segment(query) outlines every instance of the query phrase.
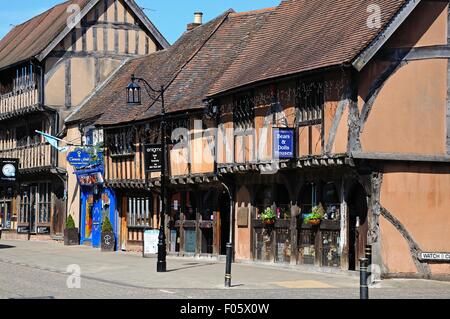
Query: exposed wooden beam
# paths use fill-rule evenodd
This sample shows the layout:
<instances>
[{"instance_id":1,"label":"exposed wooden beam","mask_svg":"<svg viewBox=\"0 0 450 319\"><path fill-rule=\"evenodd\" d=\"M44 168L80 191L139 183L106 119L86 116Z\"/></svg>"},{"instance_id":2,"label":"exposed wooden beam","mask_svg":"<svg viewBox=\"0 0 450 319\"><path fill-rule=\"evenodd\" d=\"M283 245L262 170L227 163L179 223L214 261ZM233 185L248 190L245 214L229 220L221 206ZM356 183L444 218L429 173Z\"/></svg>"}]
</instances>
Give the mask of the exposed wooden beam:
<instances>
[{"instance_id":1,"label":"exposed wooden beam","mask_svg":"<svg viewBox=\"0 0 450 319\"><path fill-rule=\"evenodd\" d=\"M421 155L417 154L397 153L376 153L356 152L352 152L351 157L355 159L375 160L396 161L400 161L423 162L435 162L450 163L450 156L446 155Z\"/></svg>"},{"instance_id":2,"label":"exposed wooden beam","mask_svg":"<svg viewBox=\"0 0 450 319\"><path fill-rule=\"evenodd\" d=\"M378 35L366 49L362 51L352 63L353 67L358 71L361 71L364 67L376 54L397 30L409 16L421 1L419 0L409 0L400 10L396 16L391 20L385 29L381 31Z\"/></svg>"},{"instance_id":3,"label":"exposed wooden beam","mask_svg":"<svg viewBox=\"0 0 450 319\"><path fill-rule=\"evenodd\" d=\"M50 52L60 43L61 43L68 34L73 30L75 26L73 25L67 25L63 30L63 31L58 34L50 43L36 58L41 62L45 59ZM88 12L90 12L100 0L91 0L81 11L79 16L79 20L75 21L75 25L79 23L80 22L82 18L86 16Z\"/></svg>"}]
</instances>

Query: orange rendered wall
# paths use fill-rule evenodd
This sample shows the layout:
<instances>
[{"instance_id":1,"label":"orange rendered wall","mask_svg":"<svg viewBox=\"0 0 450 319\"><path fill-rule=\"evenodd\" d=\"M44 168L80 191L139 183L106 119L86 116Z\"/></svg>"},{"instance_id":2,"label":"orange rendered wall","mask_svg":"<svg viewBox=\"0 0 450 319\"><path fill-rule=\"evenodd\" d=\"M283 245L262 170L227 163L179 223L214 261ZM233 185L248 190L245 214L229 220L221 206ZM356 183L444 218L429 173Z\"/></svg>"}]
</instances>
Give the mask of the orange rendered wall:
<instances>
[{"instance_id":1,"label":"orange rendered wall","mask_svg":"<svg viewBox=\"0 0 450 319\"><path fill-rule=\"evenodd\" d=\"M388 80L376 99L371 112L360 136L363 152L402 153L443 155L446 151L445 141L446 133L446 126L445 122L447 93L447 59L429 59L428 60L410 61L402 67ZM447 23L448 5L444 2L422 2L419 6L386 44L385 48L407 48L447 44ZM367 92L374 81L388 67L388 62L375 60L364 68L360 74L359 97L359 109L363 107Z\"/></svg>"},{"instance_id":2,"label":"orange rendered wall","mask_svg":"<svg viewBox=\"0 0 450 319\"><path fill-rule=\"evenodd\" d=\"M413 165L401 164L390 164L385 166L381 191L381 205L397 218L404 226L412 237L424 252L450 252L450 169L448 165L417 164ZM382 251L383 260L389 271L395 273L416 272L405 240L395 228L382 217L380 222ZM450 264L430 264L430 268L433 275L450 274Z\"/></svg>"}]
</instances>

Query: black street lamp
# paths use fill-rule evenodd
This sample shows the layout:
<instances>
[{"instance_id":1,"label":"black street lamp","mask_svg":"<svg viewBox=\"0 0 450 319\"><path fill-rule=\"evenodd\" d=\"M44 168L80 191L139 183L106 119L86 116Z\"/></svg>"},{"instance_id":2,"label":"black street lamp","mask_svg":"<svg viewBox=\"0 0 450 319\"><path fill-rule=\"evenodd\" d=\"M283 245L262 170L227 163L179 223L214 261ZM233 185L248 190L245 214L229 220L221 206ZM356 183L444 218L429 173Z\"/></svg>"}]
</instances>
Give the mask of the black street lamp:
<instances>
[{"instance_id":1,"label":"black street lamp","mask_svg":"<svg viewBox=\"0 0 450 319\"><path fill-rule=\"evenodd\" d=\"M167 196L166 191L166 180L167 146L166 135L165 103L164 99L165 87L161 86L160 90L156 90L144 79L135 77L133 73L131 80L126 89L127 91L127 100L128 104L141 104L141 88L137 82L141 82L145 84L146 91L153 102L160 101L161 103L161 120L160 133L162 144L162 152L161 175L161 191L162 203L160 221L160 228L158 240L157 272L166 272L166 241L165 230L166 200Z\"/></svg>"}]
</instances>

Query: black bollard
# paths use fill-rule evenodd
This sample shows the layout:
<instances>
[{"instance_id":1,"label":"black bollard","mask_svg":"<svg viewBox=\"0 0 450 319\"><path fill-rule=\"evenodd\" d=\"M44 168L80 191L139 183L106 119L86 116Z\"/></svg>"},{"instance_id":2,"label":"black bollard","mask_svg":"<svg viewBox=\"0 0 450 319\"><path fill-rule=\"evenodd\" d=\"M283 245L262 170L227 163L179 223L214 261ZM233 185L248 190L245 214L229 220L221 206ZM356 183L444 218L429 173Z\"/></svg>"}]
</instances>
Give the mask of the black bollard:
<instances>
[{"instance_id":1,"label":"black bollard","mask_svg":"<svg viewBox=\"0 0 450 319\"><path fill-rule=\"evenodd\" d=\"M370 245L366 245L365 252L365 258L369 259L368 260L368 263L367 278L369 278L371 277L372 263L372 246ZM372 282L368 282L368 284L372 284Z\"/></svg>"},{"instance_id":2,"label":"black bollard","mask_svg":"<svg viewBox=\"0 0 450 319\"><path fill-rule=\"evenodd\" d=\"M368 267L368 259L366 258L361 258L360 261L360 299L369 299L368 282L367 284L368 278L368 271L367 273Z\"/></svg>"},{"instance_id":3,"label":"black bollard","mask_svg":"<svg viewBox=\"0 0 450 319\"><path fill-rule=\"evenodd\" d=\"M231 286L231 277L232 257L232 250L233 248L232 243L227 243L226 248L226 267L225 282L225 286L226 288L230 288Z\"/></svg>"}]
</instances>

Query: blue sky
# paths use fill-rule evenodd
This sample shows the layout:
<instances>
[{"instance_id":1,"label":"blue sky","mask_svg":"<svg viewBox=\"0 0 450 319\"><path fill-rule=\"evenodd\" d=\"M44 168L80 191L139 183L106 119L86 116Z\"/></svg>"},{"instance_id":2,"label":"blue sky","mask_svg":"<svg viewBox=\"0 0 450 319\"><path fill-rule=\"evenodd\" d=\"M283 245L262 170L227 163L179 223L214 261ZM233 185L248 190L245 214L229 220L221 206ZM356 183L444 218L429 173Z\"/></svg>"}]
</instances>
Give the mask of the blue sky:
<instances>
[{"instance_id":1,"label":"blue sky","mask_svg":"<svg viewBox=\"0 0 450 319\"><path fill-rule=\"evenodd\" d=\"M201 10L204 14L204 22L208 21L230 8L238 12L264 8L274 6L279 4L281 0L135 0L140 6L144 8L147 15L171 44L185 31L187 23L193 22L193 13ZM8 1L2 0L0 3L0 39L10 31L13 25L19 24L48 9L54 5L63 2L63 0L24 0Z\"/></svg>"}]
</instances>

